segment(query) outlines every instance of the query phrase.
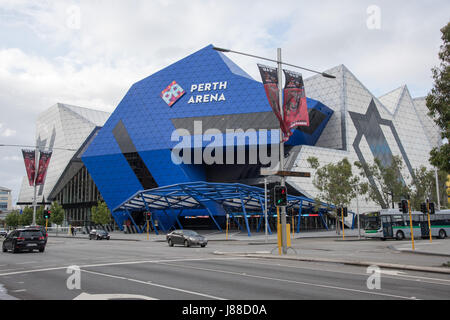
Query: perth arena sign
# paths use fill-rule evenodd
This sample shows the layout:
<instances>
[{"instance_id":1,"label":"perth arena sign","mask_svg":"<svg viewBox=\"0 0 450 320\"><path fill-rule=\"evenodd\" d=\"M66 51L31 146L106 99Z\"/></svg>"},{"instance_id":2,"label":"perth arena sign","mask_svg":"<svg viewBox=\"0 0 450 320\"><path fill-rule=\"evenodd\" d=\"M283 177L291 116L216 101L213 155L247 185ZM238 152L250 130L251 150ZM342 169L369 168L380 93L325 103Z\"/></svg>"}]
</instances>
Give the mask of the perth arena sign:
<instances>
[{"instance_id":1,"label":"perth arena sign","mask_svg":"<svg viewBox=\"0 0 450 320\"><path fill-rule=\"evenodd\" d=\"M188 100L188 104L197 103L202 103L215 102L226 101L225 96L223 92L216 92L218 91L222 91L227 89L227 81L223 81L221 82L214 82L206 83L192 84L190 92L193 94Z\"/></svg>"}]
</instances>

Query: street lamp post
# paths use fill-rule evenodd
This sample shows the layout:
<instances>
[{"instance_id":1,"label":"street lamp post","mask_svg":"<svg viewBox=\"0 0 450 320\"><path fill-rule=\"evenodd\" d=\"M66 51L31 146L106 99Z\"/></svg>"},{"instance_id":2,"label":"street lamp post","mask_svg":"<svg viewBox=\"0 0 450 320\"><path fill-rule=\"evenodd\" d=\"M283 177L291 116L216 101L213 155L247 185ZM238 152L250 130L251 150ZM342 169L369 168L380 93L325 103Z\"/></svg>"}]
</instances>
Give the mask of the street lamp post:
<instances>
[{"instance_id":1,"label":"street lamp post","mask_svg":"<svg viewBox=\"0 0 450 320\"><path fill-rule=\"evenodd\" d=\"M283 104L282 79L282 64L319 74L327 78L336 78L336 77L325 72L321 72L306 68L282 62L281 55L281 48L277 48L277 60L270 59L258 56L240 52L222 48L213 47L214 50L221 52L235 53L255 58L273 62L277 63L278 71L278 79L279 101L280 115L281 113L282 120L284 120ZM282 250L283 254L287 254L287 244L286 221L286 207L281 207L281 226ZM279 170L284 172L284 150L283 133L280 127L280 141L279 145L280 157L280 166ZM285 178L283 175L281 178L281 186L285 186Z\"/></svg>"}]
</instances>

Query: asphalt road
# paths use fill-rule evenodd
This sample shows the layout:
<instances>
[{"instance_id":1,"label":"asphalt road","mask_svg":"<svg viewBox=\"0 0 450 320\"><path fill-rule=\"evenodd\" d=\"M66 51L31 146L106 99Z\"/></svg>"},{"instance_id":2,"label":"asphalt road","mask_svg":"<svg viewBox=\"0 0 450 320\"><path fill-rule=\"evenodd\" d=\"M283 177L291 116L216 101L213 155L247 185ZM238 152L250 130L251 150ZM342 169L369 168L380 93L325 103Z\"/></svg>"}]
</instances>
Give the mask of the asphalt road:
<instances>
[{"instance_id":1,"label":"asphalt road","mask_svg":"<svg viewBox=\"0 0 450 320\"><path fill-rule=\"evenodd\" d=\"M315 299L363 300L418 299L450 299L450 275L392 270L381 270L380 289L368 289L367 282L370 275L364 267L335 264L272 260L214 255L215 251L231 251L235 249L251 251L267 249L271 246L251 246L233 242L210 242L206 248L169 247L163 242L105 241L91 241L84 239L50 238L45 253L0 253L0 299L53 300L126 298L176 300L292 300ZM68 272L68 266L77 266L81 269L79 283L75 277L76 273ZM309 240L321 248L323 241ZM376 245L373 250L381 250Z\"/></svg>"}]
</instances>

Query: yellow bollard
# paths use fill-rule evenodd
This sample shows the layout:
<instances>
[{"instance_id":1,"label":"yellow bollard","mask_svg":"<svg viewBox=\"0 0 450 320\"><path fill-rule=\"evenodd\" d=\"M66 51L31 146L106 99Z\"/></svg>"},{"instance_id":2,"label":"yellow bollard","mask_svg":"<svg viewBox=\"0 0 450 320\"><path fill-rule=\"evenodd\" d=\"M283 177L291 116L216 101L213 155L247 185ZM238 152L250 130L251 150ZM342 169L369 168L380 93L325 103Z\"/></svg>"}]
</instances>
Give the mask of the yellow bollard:
<instances>
[{"instance_id":1,"label":"yellow bollard","mask_svg":"<svg viewBox=\"0 0 450 320\"><path fill-rule=\"evenodd\" d=\"M279 207L277 207L277 229L278 247L279 255L281 255L282 243L281 227L280 220L279 211Z\"/></svg>"},{"instance_id":2,"label":"yellow bollard","mask_svg":"<svg viewBox=\"0 0 450 320\"><path fill-rule=\"evenodd\" d=\"M227 213L226 218L226 240L228 240L228 229L229 217Z\"/></svg>"}]
</instances>

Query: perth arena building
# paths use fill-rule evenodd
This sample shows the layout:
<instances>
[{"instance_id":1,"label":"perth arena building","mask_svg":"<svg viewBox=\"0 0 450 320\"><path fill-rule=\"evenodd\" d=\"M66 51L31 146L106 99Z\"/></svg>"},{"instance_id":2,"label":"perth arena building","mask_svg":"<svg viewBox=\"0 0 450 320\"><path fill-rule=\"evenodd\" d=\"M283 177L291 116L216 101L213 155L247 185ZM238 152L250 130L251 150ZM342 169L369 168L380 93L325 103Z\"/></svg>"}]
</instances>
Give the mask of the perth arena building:
<instances>
[{"instance_id":1,"label":"perth arena building","mask_svg":"<svg viewBox=\"0 0 450 320\"><path fill-rule=\"evenodd\" d=\"M261 175L261 168L277 165L279 140L279 123L269 104L262 82L254 79L225 55L210 45L133 84L111 115L105 112L59 103L44 111L37 120L36 137L38 146L53 150L45 183L38 188L38 203L48 204L56 200L64 206L67 224L90 226L90 208L99 201L105 201L117 226L121 229L143 232L149 211L151 227L155 232L187 227L224 228L227 215L234 226L249 234L263 230L265 205L264 192L265 181L271 186L279 182L279 177ZM404 163L403 180L410 182L415 169L424 166L430 169L429 151L440 143L440 131L428 115L424 98L412 98L407 87L403 86L380 97L375 97L343 64L326 71L337 78L331 79L317 75L304 80L310 125L294 129L284 148L285 171L311 172L311 177L286 177L289 199L288 214L298 232L305 228L327 228L333 224L332 215L326 214L334 209L324 203L318 212L313 205L318 192L313 183L314 171L306 160L312 156L317 157L321 166L345 159L370 164L377 158L385 165L390 165L394 155L400 156ZM33 190L24 176L18 205L32 204ZM361 213L379 208L376 204L361 197L358 206ZM273 230L277 211L268 206L269 228ZM354 225L355 216L351 213L345 222L349 227ZM356 212L356 199L349 207L349 211Z\"/></svg>"}]
</instances>

